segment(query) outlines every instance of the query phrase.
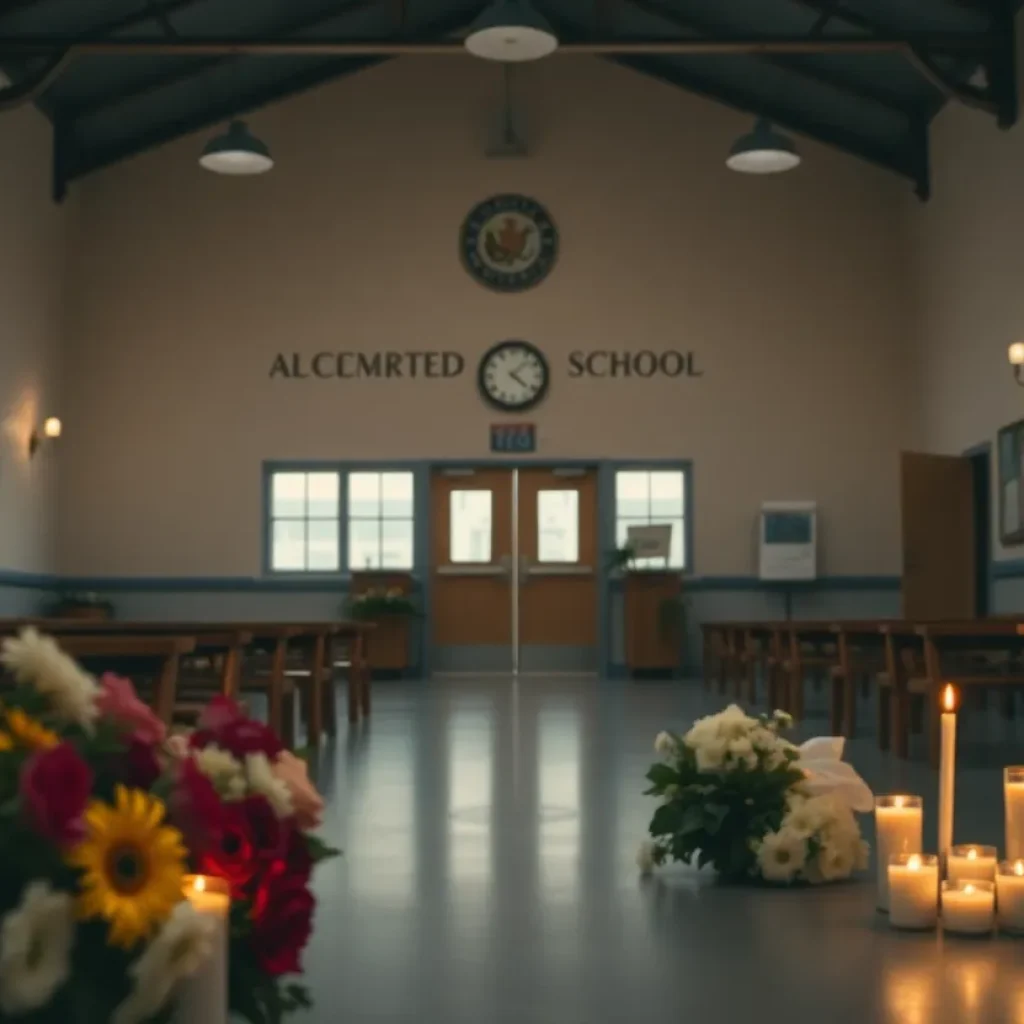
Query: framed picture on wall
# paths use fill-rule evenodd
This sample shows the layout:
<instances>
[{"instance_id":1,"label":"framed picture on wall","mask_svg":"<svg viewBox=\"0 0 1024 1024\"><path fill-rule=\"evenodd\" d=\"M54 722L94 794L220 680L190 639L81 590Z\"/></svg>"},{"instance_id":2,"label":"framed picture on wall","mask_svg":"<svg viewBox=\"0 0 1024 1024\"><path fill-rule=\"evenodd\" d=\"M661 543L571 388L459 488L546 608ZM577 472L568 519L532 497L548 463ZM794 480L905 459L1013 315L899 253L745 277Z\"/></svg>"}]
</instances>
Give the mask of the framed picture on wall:
<instances>
[{"instance_id":1,"label":"framed picture on wall","mask_svg":"<svg viewBox=\"0 0 1024 1024\"><path fill-rule=\"evenodd\" d=\"M1000 525L1001 542L1005 545L1024 545L1024 419L1001 429L998 436Z\"/></svg>"}]
</instances>

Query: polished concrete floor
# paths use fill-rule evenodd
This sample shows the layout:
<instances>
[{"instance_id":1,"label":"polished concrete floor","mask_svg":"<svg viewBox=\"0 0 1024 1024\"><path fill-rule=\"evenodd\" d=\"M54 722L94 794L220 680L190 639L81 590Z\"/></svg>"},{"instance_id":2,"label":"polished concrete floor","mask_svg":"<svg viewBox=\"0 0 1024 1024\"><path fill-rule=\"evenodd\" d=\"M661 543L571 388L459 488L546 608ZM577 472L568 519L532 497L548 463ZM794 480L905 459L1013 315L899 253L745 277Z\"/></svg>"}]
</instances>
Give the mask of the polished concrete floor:
<instances>
[{"instance_id":1,"label":"polished concrete floor","mask_svg":"<svg viewBox=\"0 0 1024 1024\"><path fill-rule=\"evenodd\" d=\"M1004 1024L1024 1024L1024 939L970 940L891 932L875 909L871 876L826 889L785 892L721 887L697 871L676 866L644 881L632 862L653 806L641 793L655 733L666 726L678 729L722 703L695 683L631 683L565 679L522 679L378 684L372 720L340 735L314 762L329 805L324 833L347 853L319 871L317 933L307 956L308 977L318 1004L308 1020L448 1024L629 1024L635 1020L722 1023L753 1019L800 1024ZM1000 763L1024 760L1023 727L977 713L961 723L965 762L958 779L957 841L1002 843ZM919 756L907 764L878 755L868 730L847 753L877 793L895 789L922 793L927 800L926 845L934 844L936 779ZM803 731L808 736L825 732L825 719L811 717Z\"/></svg>"}]
</instances>

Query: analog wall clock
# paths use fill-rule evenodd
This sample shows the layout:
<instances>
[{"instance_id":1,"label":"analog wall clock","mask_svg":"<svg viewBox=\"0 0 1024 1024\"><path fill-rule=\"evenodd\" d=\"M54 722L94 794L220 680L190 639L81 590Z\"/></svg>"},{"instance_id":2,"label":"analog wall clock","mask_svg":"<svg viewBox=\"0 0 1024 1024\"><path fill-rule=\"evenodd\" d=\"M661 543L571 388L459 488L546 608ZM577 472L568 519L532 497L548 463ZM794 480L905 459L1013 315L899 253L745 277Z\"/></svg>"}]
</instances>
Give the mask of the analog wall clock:
<instances>
[{"instance_id":1,"label":"analog wall clock","mask_svg":"<svg viewBox=\"0 0 1024 1024\"><path fill-rule=\"evenodd\" d=\"M549 367L543 353L535 346L525 341L510 340L499 343L486 352L480 363L478 373L478 385L484 400L496 408L508 412L520 412L532 408L544 398L548 389L550 377Z\"/></svg>"},{"instance_id":2,"label":"analog wall clock","mask_svg":"<svg viewBox=\"0 0 1024 1024\"><path fill-rule=\"evenodd\" d=\"M527 197L510 193L492 197L478 204L470 212L462 228L460 246L465 267L477 281L494 290L505 292L519 292L536 285L549 274L557 257L558 235L552 220L542 205Z\"/></svg>"}]
</instances>

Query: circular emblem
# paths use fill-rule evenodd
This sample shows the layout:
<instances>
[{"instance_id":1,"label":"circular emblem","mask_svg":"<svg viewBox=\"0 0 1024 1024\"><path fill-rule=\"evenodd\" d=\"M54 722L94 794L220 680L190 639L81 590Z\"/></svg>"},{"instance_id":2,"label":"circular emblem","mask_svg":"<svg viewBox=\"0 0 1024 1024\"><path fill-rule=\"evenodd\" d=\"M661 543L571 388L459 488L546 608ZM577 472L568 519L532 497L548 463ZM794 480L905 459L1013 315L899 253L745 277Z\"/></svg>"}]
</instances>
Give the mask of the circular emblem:
<instances>
[{"instance_id":1,"label":"circular emblem","mask_svg":"<svg viewBox=\"0 0 1024 1024\"><path fill-rule=\"evenodd\" d=\"M558 237L556 229L546 210L538 202L523 196L506 194L492 197L474 207L463 225L461 236L461 250L464 261L471 275L482 284L498 291L511 292L523 291L537 284L548 275L557 257Z\"/></svg>"},{"instance_id":2,"label":"circular emblem","mask_svg":"<svg viewBox=\"0 0 1024 1024\"><path fill-rule=\"evenodd\" d=\"M496 344L483 355L478 370L478 386L483 397L491 406L506 412L522 412L535 406L545 397L549 386L550 374L547 361L542 352L535 346L522 340L511 340Z\"/></svg>"}]
</instances>

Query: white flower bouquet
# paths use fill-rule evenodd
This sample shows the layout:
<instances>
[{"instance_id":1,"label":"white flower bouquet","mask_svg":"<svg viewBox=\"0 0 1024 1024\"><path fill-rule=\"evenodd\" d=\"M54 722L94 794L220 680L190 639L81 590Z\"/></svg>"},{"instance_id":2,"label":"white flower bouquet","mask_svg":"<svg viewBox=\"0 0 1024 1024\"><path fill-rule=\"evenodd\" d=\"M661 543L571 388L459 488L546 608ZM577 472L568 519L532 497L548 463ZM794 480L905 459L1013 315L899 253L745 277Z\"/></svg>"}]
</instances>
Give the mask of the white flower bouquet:
<instances>
[{"instance_id":1,"label":"white flower bouquet","mask_svg":"<svg viewBox=\"0 0 1024 1024\"><path fill-rule=\"evenodd\" d=\"M721 713L700 719L681 737L663 731L656 739L655 749L662 759L646 773L651 786L645 793L662 799L648 829L652 838L641 846L637 863L645 873L668 860L710 865L724 880L819 884L848 877L855 870L867 867L868 848L860 833L853 809L865 806L866 787L849 766L839 764L842 741L811 741L800 749L780 735L792 723L789 715L779 711L770 716L751 717L734 704ZM826 763L819 773L808 765Z\"/></svg>"}]
</instances>

